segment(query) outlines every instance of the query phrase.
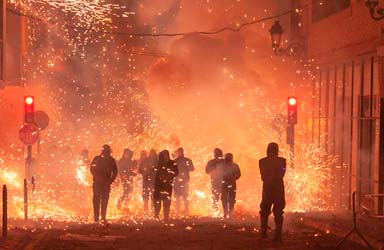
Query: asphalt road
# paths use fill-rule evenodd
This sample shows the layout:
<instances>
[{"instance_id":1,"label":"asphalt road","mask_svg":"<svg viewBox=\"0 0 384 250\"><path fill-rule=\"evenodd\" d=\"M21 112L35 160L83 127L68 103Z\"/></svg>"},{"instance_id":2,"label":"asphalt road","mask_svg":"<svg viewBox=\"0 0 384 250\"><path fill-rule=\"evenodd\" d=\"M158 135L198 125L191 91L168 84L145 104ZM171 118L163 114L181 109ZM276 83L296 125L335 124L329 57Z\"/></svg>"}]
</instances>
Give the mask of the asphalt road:
<instances>
[{"instance_id":1,"label":"asphalt road","mask_svg":"<svg viewBox=\"0 0 384 250\"><path fill-rule=\"evenodd\" d=\"M88 249L97 250L185 250L256 250L261 249L266 250L270 249L295 250L316 250L335 249L335 245L341 239L329 233L320 231L300 223L300 220L291 219L287 222L282 243L275 243L270 239L260 240L257 222L248 220L240 221L225 222L218 219L196 219L178 220L169 225L153 221L138 222L130 221L125 223L117 222L105 226L92 224L79 225L62 223L56 225L44 222L36 223L27 227L17 227L12 229L7 240L1 240L0 249L25 250L84 250ZM354 250L366 248L352 242L348 242L340 249ZM270 234L272 239L272 231Z\"/></svg>"}]
</instances>

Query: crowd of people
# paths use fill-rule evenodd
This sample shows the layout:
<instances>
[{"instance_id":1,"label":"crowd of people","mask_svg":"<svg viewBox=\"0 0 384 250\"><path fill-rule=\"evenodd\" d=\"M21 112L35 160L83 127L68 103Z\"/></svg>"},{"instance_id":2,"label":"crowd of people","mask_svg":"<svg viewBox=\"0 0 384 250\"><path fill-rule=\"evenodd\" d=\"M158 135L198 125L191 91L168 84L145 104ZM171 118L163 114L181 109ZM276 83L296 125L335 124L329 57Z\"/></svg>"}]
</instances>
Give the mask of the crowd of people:
<instances>
[{"instance_id":1,"label":"crowd of people","mask_svg":"<svg viewBox=\"0 0 384 250\"><path fill-rule=\"evenodd\" d=\"M123 188L123 192L117 203L119 210L123 203L129 201L133 186L134 177L139 174L142 176L142 197L144 204L144 211L148 212L152 208L155 218L160 220L160 211L163 210L163 220L168 222L169 218L172 197L173 193L176 201L175 208L179 213L183 204L183 214L189 214L189 193L190 173L195 170L192 160L184 156L184 148L178 148L171 156L169 150L164 150L157 154L153 149L149 153L142 151L138 160L133 159L133 152L129 149L124 149L122 156L117 162L111 155L112 151L109 145L104 145L100 154L94 158L90 164L90 170L93 177L93 197L94 219L97 223L101 217L102 221L106 221L107 209L111 185L118 177ZM281 240L281 236L283 220L283 211L285 207L285 199L283 178L286 170L286 160L278 156L279 150L277 143L269 143L267 150L267 156L259 161L260 172L263 183L262 200L260 205L261 233L263 238L267 237L268 217L273 211L276 227L274 240ZM237 181L241 176L240 166L234 162L233 154L229 153L223 154L222 149L216 148L214 152L214 156L206 165L205 172L210 175L213 209L218 210L218 204L221 198L224 219L232 218L236 201Z\"/></svg>"}]
</instances>

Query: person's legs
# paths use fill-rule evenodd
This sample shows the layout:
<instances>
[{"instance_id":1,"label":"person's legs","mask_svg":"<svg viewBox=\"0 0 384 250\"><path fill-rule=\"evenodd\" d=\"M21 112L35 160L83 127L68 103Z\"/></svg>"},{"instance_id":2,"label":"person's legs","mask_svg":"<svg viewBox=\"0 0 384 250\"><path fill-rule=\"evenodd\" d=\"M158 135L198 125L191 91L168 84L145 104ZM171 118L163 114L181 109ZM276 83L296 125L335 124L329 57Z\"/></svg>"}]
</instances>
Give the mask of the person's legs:
<instances>
[{"instance_id":1,"label":"person's legs","mask_svg":"<svg viewBox=\"0 0 384 250\"><path fill-rule=\"evenodd\" d=\"M117 208L120 209L121 209L121 207L122 203L127 201L129 196L130 189L130 185L127 181L123 181L125 182L122 182L123 190L123 192L118 201Z\"/></svg>"},{"instance_id":2,"label":"person's legs","mask_svg":"<svg viewBox=\"0 0 384 250\"><path fill-rule=\"evenodd\" d=\"M168 221L169 219L170 209L172 196L173 186L171 184L167 184L169 185L165 186L163 196L162 195L163 199L164 213L164 221Z\"/></svg>"},{"instance_id":3,"label":"person's legs","mask_svg":"<svg viewBox=\"0 0 384 250\"><path fill-rule=\"evenodd\" d=\"M235 188L231 188L230 187L228 196L229 202L228 200L229 210L229 217L232 218L235 204L236 202L236 190Z\"/></svg>"},{"instance_id":4,"label":"person's legs","mask_svg":"<svg viewBox=\"0 0 384 250\"><path fill-rule=\"evenodd\" d=\"M169 219L170 210L171 202L171 198L170 196L166 196L161 200L163 200L163 204L164 210L163 208L164 216L164 220L166 223Z\"/></svg>"},{"instance_id":5,"label":"person's legs","mask_svg":"<svg viewBox=\"0 0 384 250\"><path fill-rule=\"evenodd\" d=\"M108 203L109 199L110 189L110 184L104 184L102 191L101 198L101 216L104 221L106 221L106 216Z\"/></svg>"},{"instance_id":6,"label":"person's legs","mask_svg":"<svg viewBox=\"0 0 384 250\"><path fill-rule=\"evenodd\" d=\"M99 218L100 210L101 192L101 189L100 184L93 183L93 201L94 217L94 221L97 222L98 222Z\"/></svg>"},{"instance_id":7,"label":"person's legs","mask_svg":"<svg viewBox=\"0 0 384 250\"><path fill-rule=\"evenodd\" d=\"M229 191L228 193L229 189L227 187L223 187L222 191L221 192L221 198L223 209L223 216L225 220L228 216L228 200L229 196L228 198Z\"/></svg>"},{"instance_id":8,"label":"person's legs","mask_svg":"<svg viewBox=\"0 0 384 250\"><path fill-rule=\"evenodd\" d=\"M128 202L129 202L131 198L131 194L133 189L133 180L129 180L131 181L128 181L126 186L125 189L126 194L125 195L125 201Z\"/></svg>"},{"instance_id":9,"label":"person's legs","mask_svg":"<svg viewBox=\"0 0 384 250\"><path fill-rule=\"evenodd\" d=\"M160 209L161 211L161 205L160 192L159 190L155 190L153 197L154 203L154 217L157 219L159 219Z\"/></svg>"},{"instance_id":10,"label":"person's legs","mask_svg":"<svg viewBox=\"0 0 384 250\"><path fill-rule=\"evenodd\" d=\"M142 191L142 197L144 205L144 211L147 212L148 210L148 203L150 195L150 190L148 186L147 182L144 178L143 180Z\"/></svg>"},{"instance_id":11,"label":"person's legs","mask_svg":"<svg viewBox=\"0 0 384 250\"><path fill-rule=\"evenodd\" d=\"M281 237L283 224L284 217L283 216L283 211L285 207L285 198L284 189L281 189L276 195L273 206L273 211L275 223L275 236L274 240L279 241L281 241Z\"/></svg>"},{"instance_id":12,"label":"person's legs","mask_svg":"<svg viewBox=\"0 0 384 250\"><path fill-rule=\"evenodd\" d=\"M183 194L182 198L183 196L184 206L184 212L187 216L189 213L189 182L185 182L184 187Z\"/></svg>"},{"instance_id":13,"label":"person's legs","mask_svg":"<svg viewBox=\"0 0 384 250\"><path fill-rule=\"evenodd\" d=\"M174 186L174 194L176 203L175 206L175 210L178 214L180 212L181 200L181 191L182 185L179 181L175 181Z\"/></svg>"},{"instance_id":14,"label":"person's legs","mask_svg":"<svg viewBox=\"0 0 384 250\"><path fill-rule=\"evenodd\" d=\"M216 179L212 179L214 180L211 180L211 186L213 201L213 208L214 210L218 210L218 203L220 199L221 190L222 186L221 180Z\"/></svg>"},{"instance_id":15,"label":"person's legs","mask_svg":"<svg viewBox=\"0 0 384 250\"><path fill-rule=\"evenodd\" d=\"M262 199L260 206L260 213L261 231L262 237L265 238L267 233L268 225L268 218L271 212L272 202L271 198L269 197L270 195L265 191L267 190L263 190Z\"/></svg>"},{"instance_id":16,"label":"person's legs","mask_svg":"<svg viewBox=\"0 0 384 250\"><path fill-rule=\"evenodd\" d=\"M151 188L151 189L149 197L151 206L151 210L154 211L155 204L154 199L154 189L152 185Z\"/></svg>"},{"instance_id":17,"label":"person's legs","mask_svg":"<svg viewBox=\"0 0 384 250\"><path fill-rule=\"evenodd\" d=\"M177 213L180 213L181 201L183 197L184 182L177 180L174 184L174 194L176 203L175 205L175 209Z\"/></svg>"}]
</instances>

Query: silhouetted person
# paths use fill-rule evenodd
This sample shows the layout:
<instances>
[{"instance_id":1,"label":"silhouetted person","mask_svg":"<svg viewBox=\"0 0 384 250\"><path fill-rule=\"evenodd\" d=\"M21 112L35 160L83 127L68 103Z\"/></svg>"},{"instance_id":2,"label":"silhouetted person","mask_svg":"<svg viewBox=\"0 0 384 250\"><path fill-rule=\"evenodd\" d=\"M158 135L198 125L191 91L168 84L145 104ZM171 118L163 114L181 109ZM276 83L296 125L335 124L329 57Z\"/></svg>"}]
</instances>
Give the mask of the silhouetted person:
<instances>
[{"instance_id":1,"label":"silhouetted person","mask_svg":"<svg viewBox=\"0 0 384 250\"><path fill-rule=\"evenodd\" d=\"M214 159L212 159L208 162L206 167L205 169L206 173L210 175L211 181L211 187L213 202L213 209L217 211L218 207L217 203L218 203L220 197L222 186L222 171L224 163L223 154L222 150L218 148L214 149Z\"/></svg>"},{"instance_id":2,"label":"silhouetted person","mask_svg":"<svg viewBox=\"0 0 384 250\"><path fill-rule=\"evenodd\" d=\"M151 150L148 157L145 151L142 151L139 166L139 172L142 176L142 196L144 204L144 211L147 212L148 210L149 204L149 200L151 200L151 207L153 207L153 199L154 185L155 173L155 169L158 159L156 152L153 150Z\"/></svg>"},{"instance_id":3,"label":"silhouetted person","mask_svg":"<svg viewBox=\"0 0 384 250\"><path fill-rule=\"evenodd\" d=\"M111 149L109 145L103 145L102 151L100 155L95 157L91 163L90 169L93 176L93 196L94 218L95 222L99 222L100 208L101 206L101 216L103 221L106 222L106 214L108 203L110 191L110 186L116 178L118 172L115 159L111 155Z\"/></svg>"},{"instance_id":4,"label":"silhouetted person","mask_svg":"<svg viewBox=\"0 0 384 250\"><path fill-rule=\"evenodd\" d=\"M137 163L136 161L132 159L133 155L133 151L127 148L128 149L124 149L122 157L119 161L118 164L119 175L120 179L123 189L123 193L121 197L119 198L117 206L119 210L123 201L127 202L130 198L130 195L132 191L133 187L133 178L137 175L136 171Z\"/></svg>"},{"instance_id":5,"label":"silhouetted person","mask_svg":"<svg viewBox=\"0 0 384 250\"><path fill-rule=\"evenodd\" d=\"M175 180L174 186L174 190L176 199L176 210L179 211L180 209L180 205L182 199L184 203L184 210L185 214L189 214L189 188L190 176L190 172L194 171L194 166L192 160L184 156L184 152L183 148L178 148L175 153L176 157L175 161L177 165L179 174Z\"/></svg>"},{"instance_id":6,"label":"silhouetted person","mask_svg":"<svg viewBox=\"0 0 384 250\"><path fill-rule=\"evenodd\" d=\"M234 163L233 156L230 152L225 155L223 171L222 188L221 198L223 207L224 218L231 218L233 214L234 207L236 200L236 194L237 188L236 181L240 178L241 174L238 164Z\"/></svg>"},{"instance_id":7,"label":"silhouetted person","mask_svg":"<svg viewBox=\"0 0 384 250\"><path fill-rule=\"evenodd\" d=\"M285 195L283 178L285 174L286 170L286 158L278 157L279 149L278 144L274 143L269 143L267 150L267 157L260 160L259 163L260 172L263 183L262 200L260 206L261 225L261 229L262 237L266 238L267 234L268 222L268 218L271 212L271 207L273 212L276 227L275 232L274 241L281 241L282 228L283 222L283 210L285 207Z\"/></svg>"},{"instance_id":8,"label":"silhouetted person","mask_svg":"<svg viewBox=\"0 0 384 250\"><path fill-rule=\"evenodd\" d=\"M155 181L154 198L155 218L159 218L161 208L161 204L163 204L164 220L168 222L170 209L173 184L174 179L178 174L178 169L176 163L170 159L169 151L165 150L161 152L160 151L158 163L155 169Z\"/></svg>"}]
</instances>

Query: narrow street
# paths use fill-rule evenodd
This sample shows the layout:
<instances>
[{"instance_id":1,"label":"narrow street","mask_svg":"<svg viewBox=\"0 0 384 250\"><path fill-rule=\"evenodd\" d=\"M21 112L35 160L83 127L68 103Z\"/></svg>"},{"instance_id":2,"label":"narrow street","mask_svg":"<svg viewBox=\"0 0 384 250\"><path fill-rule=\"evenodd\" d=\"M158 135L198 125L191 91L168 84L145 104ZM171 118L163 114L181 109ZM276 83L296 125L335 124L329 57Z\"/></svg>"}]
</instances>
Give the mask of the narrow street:
<instances>
[{"instance_id":1,"label":"narrow street","mask_svg":"<svg viewBox=\"0 0 384 250\"><path fill-rule=\"evenodd\" d=\"M103 227L99 225L72 225L68 224L54 225L52 229L40 229L26 230L19 228L11 229L9 239L3 242L1 249L26 250L30 249L41 250L59 249L72 250L98 249L123 250L145 250L154 249L179 250L183 249L190 250L194 249L205 250L238 249L244 250L271 249L312 250L334 249L340 238L332 234L308 226L301 222L297 215L288 215L287 226L282 243L276 243L272 241L272 231L269 239L260 240L258 230L258 222L253 223L249 220L245 222L225 222L213 219L178 220L173 222L169 225L165 225L158 222L135 222L131 221L126 224L117 223ZM356 243L348 241L340 249L357 250L366 248Z\"/></svg>"},{"instance_id":2,"label":"narrow street","mask_svg":"<svg viewBox=\"0 0 384 250\"><path fill-rule=\"evenodd\" d=\"M384 250L384 0L50 0L0 0L0 188L0 250L305 250Z\"/></svg>"}]
</instances>

